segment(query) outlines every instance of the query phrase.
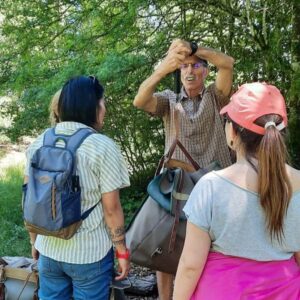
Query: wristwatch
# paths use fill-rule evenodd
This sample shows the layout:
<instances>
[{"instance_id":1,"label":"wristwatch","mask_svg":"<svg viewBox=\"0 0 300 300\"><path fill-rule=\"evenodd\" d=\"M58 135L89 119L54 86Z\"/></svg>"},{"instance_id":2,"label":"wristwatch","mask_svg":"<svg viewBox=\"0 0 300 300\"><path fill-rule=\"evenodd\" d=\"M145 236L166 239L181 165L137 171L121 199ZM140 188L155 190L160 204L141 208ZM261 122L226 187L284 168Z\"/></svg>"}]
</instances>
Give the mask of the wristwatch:
<instances>
[{"instance_id":1,"label":"wristwatch","mask_svg":"<svg viewBox=\"0 0 300 300\"><path fill-rule=\"evenodd\" d=\"M191 52L190 56L194 55L197 51L198 50L198 46L196 42L195 41L191 41L190 44Z\"/></svg>"}]
</instances>

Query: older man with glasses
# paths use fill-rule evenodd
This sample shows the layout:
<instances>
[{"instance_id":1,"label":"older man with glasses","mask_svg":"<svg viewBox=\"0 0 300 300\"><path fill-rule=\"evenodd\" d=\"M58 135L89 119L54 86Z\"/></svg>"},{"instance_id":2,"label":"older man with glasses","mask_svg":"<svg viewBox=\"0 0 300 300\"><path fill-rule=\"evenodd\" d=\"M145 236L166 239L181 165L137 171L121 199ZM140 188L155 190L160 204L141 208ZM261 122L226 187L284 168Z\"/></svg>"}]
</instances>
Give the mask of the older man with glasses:
<instances>
[{"instance_id":1,"label":"older man with glasses","mask_svg":"<svg viewBox=\"0 0 300 300\"><path fill-rule=\"evenodd\" d=\"M167 152L176 136L174 112L177 111L177 129L178 138L192 156L199 164L202 168L208 165L213 161L218 161L221 167L228 167L231 163L230 155L226 141L223 120L219 113L220 109L228 103L232 84L234 58L216 50L204 47L200 47L194 42L189 42L182 40L175 40L171 45L166 56L158 66L151 76L142 83L136 96L133 103L136 107L144 110L152 115L157 116L162 118L164 122L165 134L165 152ZM178 94L170 90L155 93L156 86L166 75L180 69L182 86L181 92ZM165 273L157 272L157 277L160 300L171 300L173 276ZM216 67L218 71L214 82L205 88L204 82L209 72L208 62ZM176 149L173 156L174 159L188 163L187 159L180 150Z\"/></svg>"}]
</instances>

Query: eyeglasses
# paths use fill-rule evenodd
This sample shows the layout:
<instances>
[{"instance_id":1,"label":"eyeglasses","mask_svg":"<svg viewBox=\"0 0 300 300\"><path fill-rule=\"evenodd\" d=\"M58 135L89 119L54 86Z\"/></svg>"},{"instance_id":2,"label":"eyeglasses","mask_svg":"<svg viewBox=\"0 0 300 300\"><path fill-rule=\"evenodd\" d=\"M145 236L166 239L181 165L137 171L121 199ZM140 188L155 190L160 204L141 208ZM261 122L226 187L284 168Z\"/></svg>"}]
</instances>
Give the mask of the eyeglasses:
<instances>
[{"instance_id":1,"label":"eyeglasses","mask_svg":"<svg viewBox=\"0 0 300 300\"><path fill-rule=\"evenodd\" d=\"M198 69L203 66L203 67L207 67L206 66L204 63L198 62L196 63L182 64L180 67L180 69L187 69L190 65L192 68L193 69Z\"/></svg>"}]
</instances>

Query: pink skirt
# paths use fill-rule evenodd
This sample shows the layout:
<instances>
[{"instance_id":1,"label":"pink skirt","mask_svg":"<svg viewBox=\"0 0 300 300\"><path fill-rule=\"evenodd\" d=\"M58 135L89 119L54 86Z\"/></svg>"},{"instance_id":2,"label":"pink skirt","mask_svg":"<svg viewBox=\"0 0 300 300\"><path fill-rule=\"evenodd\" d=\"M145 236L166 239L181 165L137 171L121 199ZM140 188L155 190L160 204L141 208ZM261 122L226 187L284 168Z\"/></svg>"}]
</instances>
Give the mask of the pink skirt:
<instances>
[{"instance_id":1,"label":"pink skirt","mask_svg":"<svg viewBox=\"0 0 300 300\"><path fill-rule=\"evenodd\" d=\"M223 255L224 254L210 252L207 261L201 277L193 294L190 300L300 300L300 269L293 256L291 259L283 261L261 262L253 260Z\"/></svg>"}]
</instances>

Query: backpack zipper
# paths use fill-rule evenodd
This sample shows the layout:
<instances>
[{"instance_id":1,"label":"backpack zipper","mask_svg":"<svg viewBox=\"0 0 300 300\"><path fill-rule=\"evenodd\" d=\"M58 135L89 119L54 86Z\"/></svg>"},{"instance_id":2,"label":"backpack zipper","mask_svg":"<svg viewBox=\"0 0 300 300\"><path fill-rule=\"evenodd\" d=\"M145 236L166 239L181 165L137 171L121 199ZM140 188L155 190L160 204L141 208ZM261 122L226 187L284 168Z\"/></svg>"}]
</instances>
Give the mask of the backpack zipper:
<instances>
[{"instance_id":1,"label":"backpack zipper","mask_svg":"<svg viewBox=\"0 0 300 300\"><path fill-rule=\"evenodd\" d=\"M52 185L51 200L51 205L52 215L52 219L55 219L56 217L56 187L54 181Z\"/></svg>"}]
</instances>

